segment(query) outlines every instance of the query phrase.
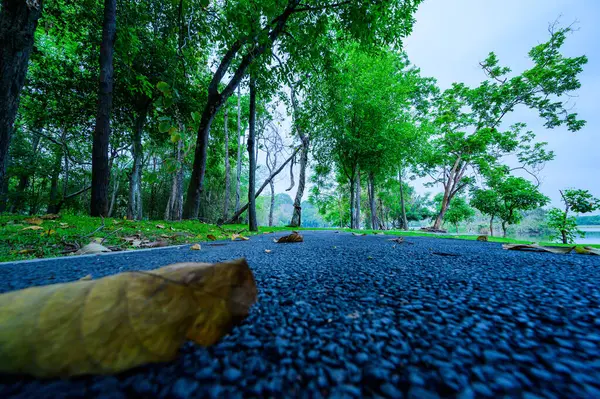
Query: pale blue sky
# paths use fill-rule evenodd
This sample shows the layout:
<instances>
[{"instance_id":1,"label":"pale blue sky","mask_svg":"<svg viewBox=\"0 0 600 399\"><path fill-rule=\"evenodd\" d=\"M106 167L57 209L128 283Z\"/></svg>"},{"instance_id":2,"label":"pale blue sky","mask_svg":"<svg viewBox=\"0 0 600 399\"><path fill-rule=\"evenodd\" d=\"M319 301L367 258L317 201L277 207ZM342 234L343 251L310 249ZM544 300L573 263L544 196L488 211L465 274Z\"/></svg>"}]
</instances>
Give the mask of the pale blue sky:
<instances>
[{"instance_id":1,"label":"pale blue sky","mask_svg":"<svg viewBox=\"0 0 600 399\"><path fill-rule=\"evenodd\" d=\"M587 189L600 196L600 74L600 0L425 0L418 10L413 33L404 43L410 60L421 68L423 75L437 78L440 86L445 89L453 82L462 82L474 86L485 78L478 64L491 50L497 54L502 65L508 66L518 73L531 65L526 55L531 47L548 39L548 24L559 18L563 26L576 22L577 30L568 39L564 48L565 54L572 56L587 55L589 60L581 77L582 86L575 101L575 109L588 124L580 131L574 134L561 127L547 131L535 113L529 110L516 110L508 122L524 121L535 132L540 140L549 142L548 147L556 153L556 159L548 164L541 173L542 181L541 190L552 199L552 205L559 205L559 189L573 187Z\"/></svg>"}]
</instances>

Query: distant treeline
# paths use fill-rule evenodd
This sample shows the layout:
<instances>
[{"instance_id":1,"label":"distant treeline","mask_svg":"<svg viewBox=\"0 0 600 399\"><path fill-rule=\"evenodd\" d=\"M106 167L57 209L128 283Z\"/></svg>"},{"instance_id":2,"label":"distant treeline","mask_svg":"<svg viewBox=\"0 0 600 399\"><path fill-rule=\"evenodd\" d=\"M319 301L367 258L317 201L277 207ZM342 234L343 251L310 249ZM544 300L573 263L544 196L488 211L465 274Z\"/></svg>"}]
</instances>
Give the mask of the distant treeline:
<instances>
[{"instance_id":1,"label":"distant treeline","mask_svg":"<svg viewBox=\"0 0 600 399\"><path fill-rule=\"evenodd\" d=\"M593 216L581 216L577 217L577 224L580 225L600 225L600 215L595 215Z\"/></svg>"}]
</instances>

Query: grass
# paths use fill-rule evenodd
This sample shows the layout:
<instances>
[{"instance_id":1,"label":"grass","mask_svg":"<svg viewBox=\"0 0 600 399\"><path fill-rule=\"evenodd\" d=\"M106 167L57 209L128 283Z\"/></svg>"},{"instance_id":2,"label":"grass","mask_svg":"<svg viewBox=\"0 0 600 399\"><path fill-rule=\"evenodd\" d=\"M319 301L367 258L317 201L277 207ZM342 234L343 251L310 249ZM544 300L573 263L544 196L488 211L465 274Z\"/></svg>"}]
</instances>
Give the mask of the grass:
<instances>
[{"instance_id":1,"label":"grass","mask_svg":"<svg viewBox=\"0 0 600 399\"><path fill-rule=\"evenodd\" d=\"M246 225L228 225L220 227L195 221L172 222L168 221L136 221L108 218L103 219L84 216L65 214L54 220L43 220L26 216L0 214L0 262L64 256L74 252L79 248L91 242L99 242L113 250L131 250L156 245L160 246L185 244L224 239L230 239L234 233L246 236L272 232L283 232L295 229L284 227L260 227L258 233L249 233ZM315 228L300 228L299 230L331 230L371 234L375 233L399 236L424 236L440 238L475 240L477 236L465 235L444 235L415 231L385 231ZM533 242L497 237L489 237L490 242L531 244ZM543 245L564 246L563 244L549 243L539 243ZM600 248L600 244L588 246Z\"/></svg>"}]
</instances>

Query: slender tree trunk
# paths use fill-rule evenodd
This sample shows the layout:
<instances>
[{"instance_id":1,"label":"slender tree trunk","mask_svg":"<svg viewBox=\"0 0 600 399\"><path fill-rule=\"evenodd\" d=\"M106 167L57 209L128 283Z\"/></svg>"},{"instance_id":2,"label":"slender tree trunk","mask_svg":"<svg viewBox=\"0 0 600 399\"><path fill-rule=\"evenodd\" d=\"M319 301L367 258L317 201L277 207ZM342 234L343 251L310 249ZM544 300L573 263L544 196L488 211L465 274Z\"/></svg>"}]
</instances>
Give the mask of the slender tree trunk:
<instances>
[{"instance_id":1,"label":"slender tree trunk","mask_svg":"<svg viewBox=\"0 0 600 399\"><path fill-rule=\"evenodd\" d=\"M503 220L501 224L501 225L503 232L503 237L506 238L507 234L507 233L506 229L507 230L506 224Z\"/></svg>"},{"instance_id":2,"label":"slender tree trunk","mask_svg":"<svg viewBox=\"0 0 600 399\"><path fill-rule=\"evenodd\" d=\"M275 205L275 189L273 180L271 180L270 185L270 191L271 193L270 198L270 207L269 212L268 223L269 227L273 226L273 217Z\"/></svg>"},{"instance_id":3,"label":"slender tree trunk","mask_svg":"<svg viewBox=\"0 0 600 399\"><path fill-rule=\"evenodd\" d=\"M175 155L178 167L173 179L171 187L171 191L165 212L164 219L167 220L182 220L183 200L183 175L182 158L183 142L179 140L175 151Z\"/></svg>"},{"instance_id":4,"label":"slender tree trunk","mask_svg":"<svg viewBox=\"0 0 600 399\"><path fill-rule=\"evenodd\" d=\"M8 161L8 151L14 128L14 123L19 106L20 94L26 78L29 60L34 41L34 35L43 6L43 0L34 1L28 0L2 0L2 5L0 13L0 213L6 209L8 184L6 172Z\"/></svg>"},{"instance_id":5,"label":"slender tree trunk","mask_svg":"<svg viewBox=\"0 0 600 399\"><path fill-rule=\"evenodd\" d=\"M402 174L402 170L400 168L398 171L398 178L400 189L400 194L401 216L401 227L400 225L401 230L408 230L408 222L406 214L405 202L403 186Z\"/></svg>"},{"instance_id":6,"label":"slender tree trunk","mask_svg":"<svg viewBox=\"0 0 600 399\"><path fill-rule=\"evenodd\" d=\"M237 121L237 153L236 176L236 194L235 211L238 212L240 207L241 183L242 161L242 147L243 139L241 136L241 96L240 89L238 86Z\"/></svg>"},{"instance_id":7,"label":"slender tree trunk","mask_svg":"<svg viewBox=\"0 0 600 399\"><path fill-rule=\"evenodd\" d=\"M116 35L116 0L104 0L104 16L101 47L100 52L100 73L99 96L95 130L93 138L92 159L92 186L90 216L105 216L108 211L108 191L110 171L108 151L111 129L110 125L113 91L113 64L114 46Z\"/></svg>"},{"instance_id":8,"label":"slender tree trunk","mask_svg":"<svg viewBox=\"0 0 600 399\"><path fill-rule=\"evenodd\" d=\"M226 107L224 114L224 125L225 147L225 194L224 201L223 220L227 220L228 216L230 204L230 191L231 171L229 155L229 144L228 121L228 111Z\"/></svg>"},{"instance_id":9,"label":"slender tree trunk","mask_svg":"<svg viewBox=\"0 0 600 399\"><path fill-rule=\"evenodd\" d=\"M148 105L144 105L141 109L135 123L132 140L132 148L133 162L129 184L129 200L127 214L127 218L131 220L141 220L143 216L142 189L143 154L142 135L147 115Z\"/></svg>"},{"instance_id":10,"label":"slender tree trunk","mask_svg":"<svg viewBox=\"0 0 600 399\"><path fill-rule=\"evenodd\" d=\"M356 193L355 187L356 181L355 176L352 176L350 180L350 226L351 230L356 228L355 217L355 207L356 203L355 199Z\"/></svg>"},{"instance_id":11,"label":"slender tree trunk","mask_svg":"<svg viewBox=\"0 0 600 399\"><path fill-rule=\"evenodd\" d=\"M117 174L116 174L113 179L113 188L111 196L110 204L108 213L107 217L112 217L113 215L115 205L120 183L119 175Z\"/></svg>"},{"instance_id":12,"label":"slender tree trunk","mask_svg":"<svg viewBox=\"0 0 600 399\"><path fill-rule=\"evenodd\" d=\"M58 189L59 177L61 169L62 163L62 155L60 151L57 151L55 158L55 162L51 177L51 184L50 189L49 200L47 209L47 213L53 214L58 212L57 207L59 202L58 193Z\"/></svg>"},{"instance_id":13,"label":"slender tree trunk","mask_svg":"<svg viewBox=\"0 0 600 399\"><path fill-rule=\"evenodd\" d=\"M443 222L444 217L447 210L448 209L450 200L449 195L448 189L445 189L443 198L440 211L439 212L434 223L433 228L436 229L441 229Z\"/></svg>"},{"instance_id":14,"label":"slender tree trunk","mask_svg":"<svg viewBox=\"0 0 600 399\"><path fill-rule=\"evenodd\" d=\"M490 225L489 223L490 229L490 236L493 237L494 235L493 231L493 227L494 215L492 215L490 219Z\"/></svg>"},{"instance_id":15,"label":"slender tree trunk","mask_svg":"<svg viewBox=\"0 0 600 399\"><path fill-rule=\"evenodd\" d=\"M355 228L360 230L361 226L361 182L360 169L357 164L356 182L355 187L356 191L355 198Z\"/></svg>"},{"instance_id":16,"label":"slender tree trunk","mask_svg":"<svg viewBox=\"0 0 600 399\"><path fill-rule=\"evenodd\" d=\"M306 171L308 163L309 146L310 144L308 137L302 134L302 147L300 155L299 168L300 168L298 186L293 206L294 206L293 213L290 225L292 227L301 227L301 208L302 198L304 193L306 181Z\"/></svg>"},{"instance_id":17,"label":"slender tree trunk","mask_svg":"<svg viewBox=\"0 0 600 399\"><path fill-rule=\"evenodd\" d=\"M255 146L256 111L256 88L254 79L251 75L249 85L250 89L249 120L249 131L247 147L249 158L249 174L248 195L249 211L248 209L249 229L251 231L258 231L256 215L255 186L256 169Z\"/></svg>"},{"instance_id":18,"label":"slender tree trunk","mask_svg":"<svg viewBox=\"0 0 600 399\"><path fill-rule=\"evenodd\" d=\"M370 172L369 175L369 182L370 202L371 224L371 228L376 231L379 227L377 215L377 210L375 194L375 181L374 173Z\"/></svg>"}]
</instances>

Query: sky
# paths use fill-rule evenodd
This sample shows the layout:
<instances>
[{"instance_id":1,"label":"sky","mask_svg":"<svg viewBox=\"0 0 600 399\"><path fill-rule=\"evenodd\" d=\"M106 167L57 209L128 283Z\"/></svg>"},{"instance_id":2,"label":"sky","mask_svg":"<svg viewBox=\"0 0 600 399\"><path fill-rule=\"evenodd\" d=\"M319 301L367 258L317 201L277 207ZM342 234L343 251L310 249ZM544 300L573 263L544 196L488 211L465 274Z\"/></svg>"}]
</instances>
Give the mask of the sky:
<instances>
[{"instance_id":1,"label":"sky","mask_svg":"<svg viewBox=\"0 0 600 399\"><path fill-rule=\"evenodd\" d=\"M421 68L422 75L435 77L442 89L448 88L453 82L462 82L473 87L486 78L478 64L492 51L498 56L501 65L510 67L514 73L519 73L532 65L527 56L528 51L535 45L547 41L549 24L558 19L562 27L574 24L576 30L567 39L563 52L567 56L587 55L589 61L580 77L582 87L572 101L575 110L587 123L583 129L574 133L562 127L547 130L535 112L527 109L518 109L506 120L507 126L515 122L525 122L530 130L535 132L539 141L548 141L548 149L555 151L556 158L547 164L540 174L542 182L541 191L551 199L551 206L561 206L559 190L567 188L589 189L595 196L600 196L600 58L600 0L424 0L417 12L413 33L404 41L405 49L412 63ZM276 183L276 192L283 192L289 184L288 172ZM437 191L421 186L422 181L415 181L417 192Z\"/></svg>"}]
</instances>

